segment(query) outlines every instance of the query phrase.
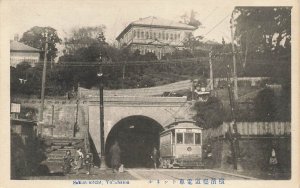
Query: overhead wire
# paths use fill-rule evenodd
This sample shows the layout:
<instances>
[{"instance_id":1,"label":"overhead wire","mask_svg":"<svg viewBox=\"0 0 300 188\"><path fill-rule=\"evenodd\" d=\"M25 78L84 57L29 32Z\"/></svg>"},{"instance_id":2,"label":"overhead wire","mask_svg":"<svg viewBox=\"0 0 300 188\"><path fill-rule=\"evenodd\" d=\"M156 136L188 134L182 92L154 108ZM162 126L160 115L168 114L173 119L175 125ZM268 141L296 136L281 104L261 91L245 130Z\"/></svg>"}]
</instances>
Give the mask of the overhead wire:
<instances>
[{"instance_id":1,"label":"overhead wire","mask_svg":"<svg viewBox=\"0 0 300 188\"><path fill-rule=\"evenodd\" d=\"M226 18L232 14L229 14L226 16L213 27L206 33L204 34L204 38L206 36L211 32L224 21L225 21Z\"/></svg>"},{"instance_id":2,"label":"overhead wire","mask_svg":"<svg viewBox=\"0 0 300 188\"><path fill-rule=\"evenodd\" d=\"M140 66L152 64L156 65L169 64L178 64L183 63L183 62L187 64L190 63L195 63L208 62L208 57L202 57L200 58L193 58L175 59L171 60L173 61L168 60L152 61L127 61L125 62L123 61L111 63L101 63L101 65L106 66L111 66L136 65L140 65ZM82 61L80 62L75 61L71 62L62 62L56 63L56 66L67 66L65 67L72 66L99 66L99 62L86 62ZM37 65L39 64L43 64L43 62L38 62Z\"/></svg>"},{"instance_id":3,"label":"overhead wire","mask_svg":"<svg viewBox=\"0 0 300 188\"><path fill-rule=\"evenodd\" d=\"M217 8L218 10L218 7L215 7L202 21L203 22L207 20L212 14Z\"/></svg>"}]
</instances>

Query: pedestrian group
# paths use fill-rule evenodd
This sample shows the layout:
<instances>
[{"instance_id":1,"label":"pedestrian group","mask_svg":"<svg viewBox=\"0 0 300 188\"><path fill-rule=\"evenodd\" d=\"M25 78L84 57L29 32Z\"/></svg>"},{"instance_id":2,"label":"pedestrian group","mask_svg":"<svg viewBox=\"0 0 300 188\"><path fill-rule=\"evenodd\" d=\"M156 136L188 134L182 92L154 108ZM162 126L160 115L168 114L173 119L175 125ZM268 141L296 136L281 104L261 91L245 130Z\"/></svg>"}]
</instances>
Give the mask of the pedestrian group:
<instances>
[{"instance_id":1,"label":"pedestrian group","mask_svg":"<svg viewBox=\"0 0 300 188\"><path fill-rule=\"evenodd\" d=\"M64 158L63 170L64 174L67 174L71 172L72 168L75 170L76 170L76 174L79 174L79 172L84 166L86 170L86 174L90 174L90 171L93 164L92 155L87 153L85 157L84 155L81 148L79 148L76 150L75 157L75 161L74 159L71 155L71 151L69 150L67 150L65 155Z\"/></svg>"},{"instance_id":2,"label":"pedestrian group","mask_svg":"<svg viewBox=\"0 0 300 188\"><path fill-rule=\"evenodd\" d=\"M86 174L90 175L91 168L93 165L93 158L91 154L89 153L84 156L84 155L81 148L77 148L74 159L72 156L70 150L67 150L65 155L64 158L63 170L64 174L66 174L70 173L73 168L76 172L77 175L81 169L85 168L86 172ZM109 148L110 163L113 173L119 172L123 172L124 170L124 166L121 162L121 150L118 141L115 141L113 145ZM159 162L159 152L156 147L154 147L151 153L151 158L153 166L156 169Z\"/></svg>"}]
</instances>

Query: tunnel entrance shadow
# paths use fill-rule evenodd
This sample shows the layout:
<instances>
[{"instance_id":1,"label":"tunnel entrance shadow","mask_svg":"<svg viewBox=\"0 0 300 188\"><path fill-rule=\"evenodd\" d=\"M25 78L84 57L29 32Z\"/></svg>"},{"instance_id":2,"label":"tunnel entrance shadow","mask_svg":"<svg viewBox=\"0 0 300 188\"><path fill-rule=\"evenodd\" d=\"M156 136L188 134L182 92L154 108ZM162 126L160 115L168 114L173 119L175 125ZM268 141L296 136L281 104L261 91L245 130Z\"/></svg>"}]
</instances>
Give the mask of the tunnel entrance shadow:
<instances>
[{"instance_id":1,"label":"tunnel entrance shadow","mask_svg":"<svg viewBox=\"0 0 300 188\"><path fill-rule=\"evenodd\" d=\"M154 147L159 148L159 133L164 129L159 123L152 119L144 116L132 116L121 120L114 126L107 137L105 150L106 154L106 163L110 168L110 161L111 157L109 154L109 150L115 140L118 141L121 151L121 163L127 168L141 168L145 167L149 168L153 167L153 163L151 159L151 153Z\"/></svg>"}]
</instances>

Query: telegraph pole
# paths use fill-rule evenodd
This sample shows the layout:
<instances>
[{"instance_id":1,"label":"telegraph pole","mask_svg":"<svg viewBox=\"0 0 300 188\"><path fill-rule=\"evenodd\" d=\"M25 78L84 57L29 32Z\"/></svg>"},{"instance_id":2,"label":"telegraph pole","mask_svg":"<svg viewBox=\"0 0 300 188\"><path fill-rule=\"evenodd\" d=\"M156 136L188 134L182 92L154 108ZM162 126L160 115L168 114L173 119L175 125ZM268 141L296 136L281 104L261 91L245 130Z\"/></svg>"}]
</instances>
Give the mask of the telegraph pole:
<instances>
[{"instance_id":1,"label":"telegraph pole","mask_svg":"<svg viewBox=\"0 0 300 188\"><path fill-rule=\"evenodd\" d=\"M100 145L101 149L100 151L101 155L100 157L101 162L100 169L107 169L107 167L105 161L105 148L104 140L105 142L104 135L104 107L103 90L104 89L103 82L103 73L101 64L102 60L102 55L100 52L99 74L98 72L97 76L99 77L99 107L100 117L99 115L100 123Z\"/></svg>"},{"instance_id":2,"label":"telegraph pole","mask_svg":"<svg viewBox=\"0 0 300 188\"><path fill-rule=\"evenodd\" d=\"M53 68L53 56L51 56L50 64L51 66L51 71Z\"/></svg>"},{"instance_id":3,"label":"telegraph pole","mask_svg":"<svg viewBox=\"0 0 300 188\"><path fill-rule=\"evenodd\" d=\"M236 54L234 42L234 34L233 29L234 25L233 20L233 12L232 12L230 21L231 37L232 50L233 56L233 72L234 88L234 99L237 100L238 100L238 92L237 75L236 58Z\"/></svg>"},{"instance_id":4,"label":"telegraph pole","mask_svg":"<svg viewBox=\"0 0 300 188\"><path fill-rule=\"evenodd\" d=\"M227 84L229 99L230 103L231 121L235 123L234 103L233 100L231 85L230 72L231 72L228 64L227 66ZM237 158L235 145L234 141L234 137L232 131L231 126L230 124L228 132L229 136L229 139L231 147L233 161L234 169L237 170Z\"/></svg>"},{"instance_id":5,"label":"telegraph pole","mask_svg":"<svg viewBox=\"0 0 300 188\"><path fill-rule=\"evenodd\" d=\"M42 124L43 120L43 113L44 107L45 91L46 75L47 63L47 59L48 43L48 31L46 31L45 35L46 39L45 44L44 60L43 67L42 80L41 97L41 103L39 116L39 120ZM41 134L42 129L41 125L39 131Z\"/></svg>"},{"instance_id":6,"label":"telegraph pole","mask_svg":"<svg viewBox=\"0 0 300 188\"><path fill-rule=\"evenodd\" d=\"M122 67L122 89L124 89L124 85L125 73L125 65L126 67L125 63Z\"/></svg>"},{"instance_id":7,"label":"telegraph pole","mask_svg":"<svg viewBox=\"0 0 300 188\"><path fill-rule=\"evenodd\" d=\"M231 125L229 125L229 129L228 131L230 144L231 146L232 155L234 167L235 170L242 170L240 165L239 162L240 158L239 139L239 135L236 122L236 112L234 96L232 95L232 91L230 75L230 68L228 64L227 67L227 82L229 98L230 102L231 114L231 119L233 127L233 131L232 132Z\"/></svg>"},{"instance_id":8,"label":"telegraph pole","mask_svg":"<svg viewBox=\"0 0 300 188\"><path fill-rule=\"evenodd\" d=\"M214 87L213 77L213 73L212 60L212 51L210 51L209 54L209 60L210 74L210 90L213 91Z\"/></svg>"}]
</instances>

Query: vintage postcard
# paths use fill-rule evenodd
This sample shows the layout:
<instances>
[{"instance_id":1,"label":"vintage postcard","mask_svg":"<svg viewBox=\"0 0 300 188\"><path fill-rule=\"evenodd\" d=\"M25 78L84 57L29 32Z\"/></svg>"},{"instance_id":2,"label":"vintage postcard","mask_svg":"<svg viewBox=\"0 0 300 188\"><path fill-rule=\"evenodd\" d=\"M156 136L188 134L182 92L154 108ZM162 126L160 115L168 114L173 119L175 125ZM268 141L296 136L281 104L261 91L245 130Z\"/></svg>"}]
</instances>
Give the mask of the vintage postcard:
<instances>
[{"instance_id":1,"label":"vintage postcard","mask_svg":"<svg viewBox=\"0 0 300 188\"><path fill-rule=\"evenodd\" d=\"M299 117L299 54L299 1L254 1L156 0L145 1L129 0L86 0L47 0L43 1L33 0L1 0L0 4L1 12L0 18L1 56L0 70L1 94L1 157L2 165L0 187L82 187L109 186L128 187L199 187L265 186L282 187L299 187Z\"/></svg>"}]
</instances>

